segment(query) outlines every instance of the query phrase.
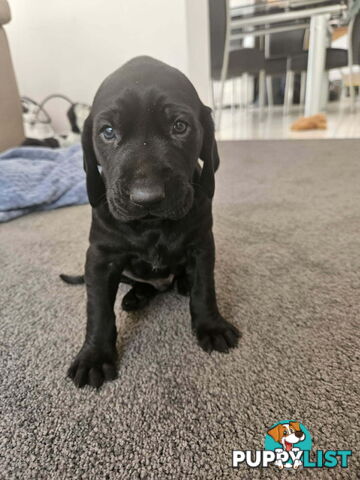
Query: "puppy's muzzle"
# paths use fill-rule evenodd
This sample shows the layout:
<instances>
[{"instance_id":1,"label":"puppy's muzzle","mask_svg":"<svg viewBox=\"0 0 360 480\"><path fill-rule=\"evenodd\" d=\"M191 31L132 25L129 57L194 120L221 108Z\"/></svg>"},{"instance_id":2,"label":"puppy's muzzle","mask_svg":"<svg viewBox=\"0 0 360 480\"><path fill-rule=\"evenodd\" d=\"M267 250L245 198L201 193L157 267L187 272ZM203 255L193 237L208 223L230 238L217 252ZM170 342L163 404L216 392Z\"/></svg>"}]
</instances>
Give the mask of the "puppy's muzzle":
<instances>
[{"instance_id":1,"label":"puppy's muzzle","mask_svg":"<svg viewBox=\"0 0 360 480\"><path fill-rule=\"evenodd\" d=\"M131 189L130 194L130 201L137 205L147 208L152 207L162 202L165 198L165 189L163 185L157 184L152 186L136 185Z\"/></svg>"}]
</instances>

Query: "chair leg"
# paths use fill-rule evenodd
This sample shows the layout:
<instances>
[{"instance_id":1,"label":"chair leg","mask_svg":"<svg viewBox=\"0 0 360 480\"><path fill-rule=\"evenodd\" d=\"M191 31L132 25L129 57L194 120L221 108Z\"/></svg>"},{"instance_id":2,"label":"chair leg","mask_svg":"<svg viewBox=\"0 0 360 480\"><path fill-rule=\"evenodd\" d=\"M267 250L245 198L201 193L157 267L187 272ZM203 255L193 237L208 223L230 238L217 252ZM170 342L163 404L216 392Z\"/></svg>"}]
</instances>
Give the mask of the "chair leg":
<instances>
[{"instance_id":1,"label":"chair leg","mask_svg":"<svg viewBox=\"0 0 360 480\"><path fill-rule=\"evenodd\" d=\"M249 105L249 74L247 73L243 73L242 78L241 76L242 80L244 89L244 106L245 110L247 110Z\"/></svg>"},{"instance_id":2,"label":"chair leg","mask_svg":"<svg viewBox=\"0 0 360 480\"><path fill-rule=\"evenodd\" d=\"M262 113L264 109L265 104L266 84L266 77L264 69L259 72L259 104L260 112Z\"/></svg>"},{"instance_id":3,"label":"chair leg","mask_svg":"<svg viewBox=\"0 0 360 480\"><path fill-rule=\"evenodd\" d=\"M241 76L236 79L237 85L237 102L239 110L240 112L242 108L242 89L243 85L242 84L242 80Z\"/></svg>"},{"instance_id":4,"label":"chair leg","mask_svg":"<svg viewBox=\"0 0 360 480\"><path fill-rule=\"evenodd\" d=\"M356 108L355 101L355 93L353 73L354 55L353 51L352 40L354 24L354 20L353 18L350 22L348 30L348 63L349 79L350 85L349 85L351 104L351 112L355 112Z\"/></svg>"},{"instance_id":5,"label":"chair leg","mask_svg":"<svg viewBox=\"0 0 360 480\"><path fill-rule=\"evenodd\" d=\"M214 114L215 114L216 110L215 92L215 81L213 80L211 80L211 86L212 102L212 106Z\"/></svg>"},{"instance_id":6,"label":"chair leg","mask_svg":"<svg viewBox=\"0 0 360 480\"><path fill-rule=\"evenodd\" d=\"M219 130L221 125L221 121L223 105L224 94L225 84L226 79L225 78L221 78L220 84L220 88L219 99L217 106L217 120L216 122L217 130Z\"/></svg>"},{"instance_id":7,"label":"chair leg","mask_svg":"<svg viewBox=\"0 0 360 480\"><path fill-rule=\"evenodd\" d=\"M343 72L341 71L343 70L339 70L339 72L341 76L341 83L340 100L340 104L343 104L345 100L346 96L346 86Z\"/></svg>"},{"instance_id":8,"label":"chair leg","mask_svg":"<svg viewBox=\"0 0 360 480\"><path fill-rule=\"evenodd\" d=\"M238 83L237 78L234 78L232 81L232 99L235 109L238 108Z\"/></svg>"},{"instance_id":9,"label":"chair leg","mask_svg":"<svg viewBox=\"0 0 360 480\"><path fill-rule=\"evenodd\" d=\"M301 71L301 75L300 92L300 105L303 106L305 105L305 101L306 85L306 75L307 77L306 71L302 72Z\"/></svg>"},{"instance_id":10,"label":"chair leg","mask_svg":"<svg viewBox=\"0 0 360 480\"><path fill-rule=\"evenodd\" d=\"M288 114L293 101L293 94L294 76L294 72L293 72L289 70L286 75L286 80L284 98L284 114Z\"/></svg>"},{"instance_id":11,"label":"chair leg","mask_svg":"<svg viewBox=\"0 0 360 480\"><path fill-rule=\"evenodd\" d=\"M231 82L232 87L231 96L231 114L232 128L234 129L235 122L235 118L236 100L236 78L233 78Z\"/></svg>"},{"instance_id":12,"label":"chair leg","mask_svg":"<svg viewBox=\"0 0 360 480\"><path fill-rule=\"evenodd\" d=\"M349 67L349 88L350 96L351 108L351 112L355 112L356 108L355 99L355 88L353 80L353 71L352 64L350 64Z\"/></svg>"},{"instance_id":13,"label":"chair leg","mask_svg":"<svg viewBox=\"0 0 360 480\"><path fill-rule=\"evenodd\" d=\"M266 88L267 92L268 106L269 108L273 107L274 103L273 96L273 92L272 77L268 75L266 77Z\"/></svg>"},{"instance_id":14,"label":"chair leg","mask_svg":"<svg viewBox=\"0 0 360 480\"><path fill-rule=\"evenodd\" d=\"M329 99L329 71L325 71L323 75L322 87L321 104L321 108L325 110L326 110Z\"/></svg>"},{"instance_id":15,"label":"chair leg","mask_svg":"<svg viewBox=\"0 0 360 480\"><path fill-rule=\"evenodd\" d=\"M221 123L221 119L223 107L224 95L225 83L227 78L229 58L229 53L230 51L228 42L225 42L224 55L220 81L221 81L220 87L220 91L218 107L218 113L216 121L216 130L220 130Z\"/></svg>"}]
</instances>

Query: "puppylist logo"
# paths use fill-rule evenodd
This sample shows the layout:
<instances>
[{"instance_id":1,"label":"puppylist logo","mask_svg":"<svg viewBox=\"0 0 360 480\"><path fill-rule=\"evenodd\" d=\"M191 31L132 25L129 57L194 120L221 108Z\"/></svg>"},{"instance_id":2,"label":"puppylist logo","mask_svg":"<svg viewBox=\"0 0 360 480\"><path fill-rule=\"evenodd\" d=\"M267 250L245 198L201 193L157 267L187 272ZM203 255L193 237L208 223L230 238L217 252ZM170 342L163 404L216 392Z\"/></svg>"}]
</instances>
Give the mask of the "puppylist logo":
<instances>
[{"instance_id":1,"label":"puppylist logo","mask_svg":"<svg viewBox=\"0 0 360 480\"><path fill-rule=\"evenodd\" d=\"M232 457L232 466L237 469L242 465L252 468L266 468L270 466L274 466L280 469L319 468L335 468L337 465L344 469L348 467L349 458L352 454L352 450L318 450L312 453L312 439L309 431L300 423L295 421L286 420L275 423L268 431L265 436L264 450L234 450Z\"/></svg>"}]
</instances>

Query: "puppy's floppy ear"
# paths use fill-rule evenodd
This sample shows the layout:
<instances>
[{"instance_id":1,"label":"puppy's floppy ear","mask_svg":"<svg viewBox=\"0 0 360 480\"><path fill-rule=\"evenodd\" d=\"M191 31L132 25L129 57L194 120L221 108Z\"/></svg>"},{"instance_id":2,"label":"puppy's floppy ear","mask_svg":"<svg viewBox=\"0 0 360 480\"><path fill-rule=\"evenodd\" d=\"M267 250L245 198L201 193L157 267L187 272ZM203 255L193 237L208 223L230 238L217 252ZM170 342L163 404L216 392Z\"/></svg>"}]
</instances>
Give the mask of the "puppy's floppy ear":
<instances>
[{"instance_id":1,"label":"puppy's floppy ear","mask_svg":"<svg viewBox=\"0 0 360 480\"><path fill-rule=\"evenodd\" d=\"M104 197L105 191L104 183L98 170L97 161L93 145L92 132L92 119L90 114L85 121L81 139L82 139L82 143L84 162L84 169L86 173L86 178L87 190L89 201L92 207L96 208Z\"/></svg>"},{"instance_id":2,"label":"puppy's floppy ear","mask_svg":"<svg viewBox=\"0 0 360 480\"><path fill-rule=\"evenodd\" d=\"M219 157L216 140L215 139L215 130L210 108L202 105L202 109L200 119L203 129L203 141L200 154L200 158L203 162L203 166L200 179L200 183L209 198L213 198L215 187L215 179L214 175L219 165Z\"/></svg>"},{"instance_id":3,"label":"puppy's floppy ear","mask_svg":"<svg viewBox=\"0 0 360 480\"><path fill-rule=\"evenodd\" d=\"M267 433L275 440L273 441L280 443L280 441L283 435L282 434L284 426L280 424L267 431Z\"/></svg>"},{"instance_id":4,"label":"puppy's floppy ear","mask_svg":"<svg viewBox=\"0 0 360 480\"><path fill-rule=\"evenodd\" d=\"M296 431L301 431L300 423L298 422L290 422L290 426Z\"/></svg>"}]
</instances>

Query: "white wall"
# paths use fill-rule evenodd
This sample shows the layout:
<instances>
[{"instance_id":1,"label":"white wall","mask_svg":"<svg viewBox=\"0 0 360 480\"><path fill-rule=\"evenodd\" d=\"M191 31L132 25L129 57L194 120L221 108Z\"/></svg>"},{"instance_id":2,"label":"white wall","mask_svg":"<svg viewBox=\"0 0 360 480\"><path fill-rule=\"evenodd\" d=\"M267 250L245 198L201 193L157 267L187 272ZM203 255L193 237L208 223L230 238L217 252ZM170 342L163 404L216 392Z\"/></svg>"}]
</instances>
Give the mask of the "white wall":
<instances>
[{"instance_id":1,"label":"white wall","mask_svg":"<svg viewBox=\"0 0 360 480\"><path fill-rule=\"evenodd\" d=\"M203 102L211 106L213 102L210 78L210 45L208 0L186 0L186 20L187 36L188 58L188 74L199 94Z\"/></svg>"},{"instance_id":2,"label":"white wall","mask_svg":"<svg viewBox=\"0 0 360 480\"><path fill-rule=\"evenodd\" d=\"M188 60L185 0L9 0L13 18L11 23L6 26L21 94L29 96L40 101L50 93L63 93L75 101L90 103L99 84L107 75L133 56L144 54L151 55L180 69L186 74L188 73ZM57 100L49 104L49 109L59 130L66 130L67 124L55 110L67 110L67 105Z\"/></svg>"}]
</instances>

